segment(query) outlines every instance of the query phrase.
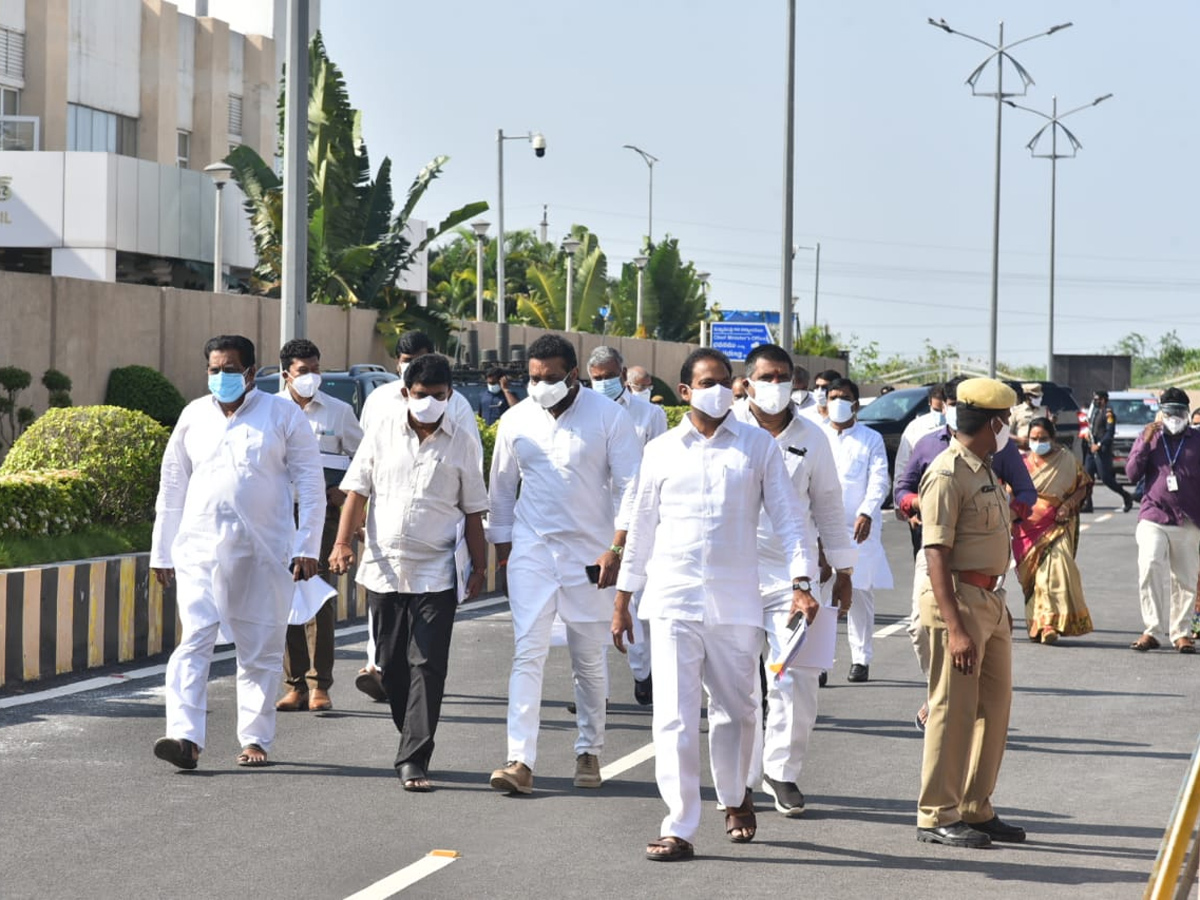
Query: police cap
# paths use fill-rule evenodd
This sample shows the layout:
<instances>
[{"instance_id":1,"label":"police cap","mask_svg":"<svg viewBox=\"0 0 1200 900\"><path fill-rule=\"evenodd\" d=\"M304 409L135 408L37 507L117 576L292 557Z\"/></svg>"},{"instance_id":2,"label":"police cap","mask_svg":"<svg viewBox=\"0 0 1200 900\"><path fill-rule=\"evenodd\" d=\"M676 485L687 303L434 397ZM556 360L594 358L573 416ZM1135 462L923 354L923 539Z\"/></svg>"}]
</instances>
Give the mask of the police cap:
<instances>
[{"instance_id":1,"label":"police cap","mask_svg":"<svg viewBox=\"0 0 1200 900\"><path fill-rule=\"evenodd\" d=\"M982 377L968 379L959 384L957 391L957 403L963 405L983 410L1007 410L1016 405L1017 399L1015 392L1006 384L995 379Z\"/></svg>"}]
</instances>

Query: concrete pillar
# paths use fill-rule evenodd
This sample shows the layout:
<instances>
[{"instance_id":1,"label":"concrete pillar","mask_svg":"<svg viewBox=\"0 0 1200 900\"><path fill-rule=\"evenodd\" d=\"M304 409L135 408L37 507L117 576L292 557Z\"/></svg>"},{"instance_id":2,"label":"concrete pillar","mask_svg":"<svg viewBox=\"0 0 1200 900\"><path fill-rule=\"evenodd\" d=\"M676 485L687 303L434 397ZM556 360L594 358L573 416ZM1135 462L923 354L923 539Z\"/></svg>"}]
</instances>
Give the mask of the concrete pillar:
<instances>
[{"instance_id":1,"label":"concrete pillar","mask_svg":"<svg viewBox=\"0 0 1200 900\"><path fill-rule=\"evenodd\" d=\"M225 22L208 16L196 19L195 73L194 79L193 126L191 145L192 167L198 169L225 158L229 151L228 120L229 54L229 25Z\"/></svg>"},{"instance_id":2,"label":"concrete pillar","mask_svg":"<svg viewBox=\"0 0 1200 900\"><path fill-rule=\"evenodd\" d=\"M140 85L140 109L138 141L138 153L140 158L166 165L175 165L177 157L178 89L178 11L176 5L160 0L142 0L142 11Z\"/></svg>"},{"instance_id":3,"label":"concrete pillar","mask_svg":"<svg viewBox=\"0 0 1200 900\"><path fill-rule=\"evenodd\" d=\"M26 4L26 34L25 87L22 92L22 114L40 116L40 150L66 151L67 91L67 80L69 45L69 0L37 0Z\"/></svg>"}]
</instances>

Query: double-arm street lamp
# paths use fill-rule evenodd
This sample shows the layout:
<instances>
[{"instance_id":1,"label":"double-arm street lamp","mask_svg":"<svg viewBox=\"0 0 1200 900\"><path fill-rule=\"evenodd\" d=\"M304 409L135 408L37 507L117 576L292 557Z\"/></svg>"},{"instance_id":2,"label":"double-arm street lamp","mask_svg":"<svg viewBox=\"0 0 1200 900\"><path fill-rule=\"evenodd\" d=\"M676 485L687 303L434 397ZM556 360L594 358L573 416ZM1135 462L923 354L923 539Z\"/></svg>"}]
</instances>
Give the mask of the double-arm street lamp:
<instances>
[{"instance_id":1,"label":"double-arm street lamp","mask_svg":"<svg viewBox=\"0 0 1200 900\"><path fill-rule=\"evenodd\" d=\"M648 214L647 243L648 247L653 245L652 234L653 192L653 166L659 159L634 145L626 144L622 148L632 150L638 154L648 166L649 174L649 191Z\"/></svg>"},{"instance_id":2,"label":"double-arm street lamp","mask_svg":"<svg viewBox=\"0 0 1200 900\"><path fill-rule=\"evenodd\" d=\"M929 17L929 24L950 34L960 36L989 48L992 52L973 70L966 80L974 96L994 98L996 103L995 166L990 317L989 373L993 378L996 374L997 354L999 235L1001 188L1001 149L1002 115L1004 104L1010 97L1025 96L1028 87L1034 83L1032 76L1009 52L1014 47L1041 37L1047 36L1071 26L1070 22L1057 25L1009 44L1004 42L1004 22L999 22L999 36L996 44L951 28L944 19L935 20ZM1021 82L1021 91L1005 93L1003 83L1005 59L1013 65ZM994 59L996 64L996 91L980 91L979 80Z\"/></svg>"},{"instance_id":3,"label":"double-arm street lamp","mask_svg":"<svg viewBox=\"0 0 1200 900\"><path fill-rule=\"evenodd\" d=\"M1057 96L1052 98L1052 110L1050 114L1006 100L1009 106L1032 113L1046 120L1046 124L1037 131L1027 145L1032 157L1049 159L1051 163L1050 218L1049 309L1046 379L1051 381L1054 356L1055 298L1056 220L1056 172L1058 159L1075 157L1082 144L1068 128L1061 124L1061 120L1079 111L1093 107L1114 96L1110 93L1098 97L1092 101L1063 113L1058 113ZM1057 139L1060 128L1068 142L1070 152L1059 153ZM1050 130L1050 149L1048 153L1038 151L1039 140Z\"/></svg>"}]
</instances>

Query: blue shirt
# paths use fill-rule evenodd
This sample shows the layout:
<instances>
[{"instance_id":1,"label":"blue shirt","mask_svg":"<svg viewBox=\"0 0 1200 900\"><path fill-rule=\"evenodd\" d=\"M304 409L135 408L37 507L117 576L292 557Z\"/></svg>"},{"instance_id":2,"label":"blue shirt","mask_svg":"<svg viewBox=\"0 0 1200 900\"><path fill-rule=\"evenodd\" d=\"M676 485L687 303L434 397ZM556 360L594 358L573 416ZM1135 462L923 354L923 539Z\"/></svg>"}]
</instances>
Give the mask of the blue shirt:
<instances>
[{"instance_id":1,"label":"blue shirt","mask_svg":"<svg viewBox=\"0 0 1200 900\"><path fill-rule=\"evenodd\" d=\"M509 404L503 391L495 394L487 392L479 402L479 415L487 425L493 425L508 410Z\"/></svg>"},{"instance_id":2,"label":"blue shirt","mask_svg":"<svg viewBox=\"0 0 1200 900\"><path fill-rule=\"evenodd\" d=\"M904 472L896 477L892 498L898 509L907 494L918 493L922 477L933 459L948 447L952 434L948 426L924 436L915 444ZM1011 488L1016 501L1031 507L1037 502L1037 494L1017 446L1010 440L1004 448L992 456L992 468L997 477Z\"/></svg>"}]
</instances>

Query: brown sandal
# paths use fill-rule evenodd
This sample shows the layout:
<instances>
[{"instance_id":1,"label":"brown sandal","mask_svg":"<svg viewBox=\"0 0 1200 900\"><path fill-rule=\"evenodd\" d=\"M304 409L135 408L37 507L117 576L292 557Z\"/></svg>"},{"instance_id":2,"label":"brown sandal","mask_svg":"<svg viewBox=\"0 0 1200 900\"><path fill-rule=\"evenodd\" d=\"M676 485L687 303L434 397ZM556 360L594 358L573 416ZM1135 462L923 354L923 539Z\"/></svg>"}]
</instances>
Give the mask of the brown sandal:
<instances>
[{"instance_id":1,"label":"brown sandal","mask_svg":"<svg viewBox=\"0 0 1200 900\"><path fill-rule=\"evenodd\" d=\"M1192 654L1196 653L1196 649L1194 640L1188 637L1181 637L1174 642L1174 646L1177 652L1183 654Z\"/></svg>"},{"instance_id":2,"label":"brown sandal","mask_svg":"<svg viewBox=\"0 0 1200 900\"><path fill-rule=\"evenodd\" d=\"M199 748L194 742L186 739L176 739L164 737L156 741L153 752L156 757L170 763L183 770L195 770L198 764Z\"/></svg>"},{"instance_id":3,"label":"brown sandal","mask_svg":"<svg viewBox=\"0 0 1200 900\"><path fill-rule=\"evenodd\" d=\"M261 746L252 743L245 746L236 759L236 765L244 767L262 767L268 765L268 761L266 753Z\"/></svg>"},{"instance_id":4,"label":"brown sandal","mask_svg":"<svg viewBox=\"0 0 1200 900\"><path fill-rule=\"evenodd\" d=\"M1143 634L1134 642L1130 644L1130 648L1136 651L1143 652L1160 648L1160 643L1151 635L1147 634Z\"/></svg>"},{"instance_id":5,"label":"brown sandal","mask_svg":"<svg viewBox=\"0 0 1200 900\"><path fill-rule=\"evenodd\" d=\"M753 840L756 834L756 816L752 791L747 789L743 802L739 807L727 809L725 817L725 828L730 840L735 843L747 843ZM732 833L739 830L744 833L738 835Z\"/></svg>"},{"instance_id":6,"label":"brown sandal","mask_svg":"<svg viewBox=\"0 0 1200 900\"><path fill-rule=\"evenodd\" d=\"M647 845L645 855L646 859L656 861L683 861L694 858L694 848L692 844L680 838L673 836L663 836ZM656 850L663 850L666 852L656 852Z\"/></svg>"}]
</instances>

